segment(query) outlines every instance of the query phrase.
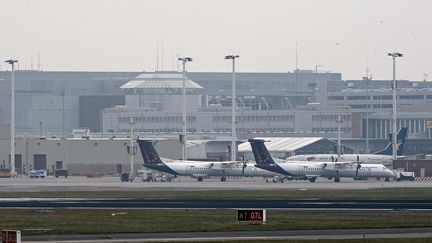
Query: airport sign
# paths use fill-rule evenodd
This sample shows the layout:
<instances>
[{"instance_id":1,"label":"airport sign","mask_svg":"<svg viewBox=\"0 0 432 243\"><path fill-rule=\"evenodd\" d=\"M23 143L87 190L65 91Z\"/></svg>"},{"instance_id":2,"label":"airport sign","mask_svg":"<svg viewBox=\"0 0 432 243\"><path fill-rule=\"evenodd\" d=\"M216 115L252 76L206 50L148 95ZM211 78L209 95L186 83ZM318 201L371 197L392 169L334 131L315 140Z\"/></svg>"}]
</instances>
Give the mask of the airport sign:
<instances>
[{"instance_id":1,"label":"airport sign","mask_svg":"<svg viewBox=\"0 0 432 243\"><path fill-rule=\"evenodd\" d=\"M239 223L244 222L252 224L265 224L266 220L266 210L264 209L238 209L237 212L237 220Z\"/></svg>"}]
</instances>

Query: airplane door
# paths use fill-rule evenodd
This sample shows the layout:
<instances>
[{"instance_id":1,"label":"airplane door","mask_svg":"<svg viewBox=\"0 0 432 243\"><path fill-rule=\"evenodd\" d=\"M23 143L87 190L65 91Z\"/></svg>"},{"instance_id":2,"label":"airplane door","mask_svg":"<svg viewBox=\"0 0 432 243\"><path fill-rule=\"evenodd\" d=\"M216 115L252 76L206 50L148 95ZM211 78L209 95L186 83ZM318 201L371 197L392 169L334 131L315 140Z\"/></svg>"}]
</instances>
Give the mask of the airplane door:
<instances>
[{"instance_id":1,"label":"airplane door","mask_svg":"<svg viewBox=\"0 0 432 243\"><path fill-rule=\"evenodd\" d=\"M192 166L188 165L187 167L186 165L186 174L193 174L193 170L194 166Z\"/></svg>"},{"instance_id":2,"label":"airplane door","mask_svg":"<svg viewBox=\"0 0 432 243\"><path fill-rule=\"evenodd\" d=\"M298 168L298 175L303 176L301 175L305 175L305 168L308 166L303 166L299 165Z\"/></svg>"}]
</instances>

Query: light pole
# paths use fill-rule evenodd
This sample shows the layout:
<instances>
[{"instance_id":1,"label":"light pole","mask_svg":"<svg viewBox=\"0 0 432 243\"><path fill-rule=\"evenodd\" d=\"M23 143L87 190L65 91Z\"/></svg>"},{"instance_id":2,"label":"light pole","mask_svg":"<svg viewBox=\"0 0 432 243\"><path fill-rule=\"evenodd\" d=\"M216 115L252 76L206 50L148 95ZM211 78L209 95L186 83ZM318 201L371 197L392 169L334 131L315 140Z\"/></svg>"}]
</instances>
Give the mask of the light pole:
<instances>
[{"instance_id":1,"label":"light pole","mask_svg":"<svg viewBox=\"0 0 432 243\"><path fill-rule=\"evenodd\" d=\"M183 72L183 105L182 114L183 120L182 118L183 132L181 141L183 146L182 153L182 159L185 160L187 159L186 137L187 131L186 132L187 127L186 106L186 63L188 62L192 62L192 58L190 57L181 57L177 59L182 62L183 69L182 74Z\"/></svg>"},{"instance_id":2,"label":"light pole","mask_svg":"<svg viewBox=\"0 0 432 243\"><path fill-rule=\"evenodd\" d=\"M11 65L11 122L10 129L11 137L10 144L11 170L11 174L14 175L16 174L15 165L15 94L14 79L15 63L19 62L18 61L13 59L10 59L5 61L7 63Z\"/></svg>"},{"instance_id":3,"label":"light pole","mask_svg":"<svg viewBox=\"0 0 432 243\"><path fill-rule=\"evenodd\" d=\"M62 138L65 139L65 92L63 92L65 91L61 92L62 102Z\"/></svg>"},{"instance_id":4,"label":"light pole","mask_svg":"<svg viewBox=\"0 0 432 243\"><path fill-rule=\"evenodd\" d=\"M232 103L232 115L231 128L232 132L231 141L231 161L236 161L236 125L235 127L236 121L236 117L235 113L236 109L236 94L235 87L236 89L235 80L235 59L240 57L238 56L240 55L229 55L225 56L226 61L227 60L232 60Z\"/></svg>"},{"instance_id":5,"label":"light pole","mask_svg":"<svg viewBox=\"0 0 432 243\"><path fill-rule=\"evenodd\" d=\"M397 130L397 125L396 118L397 120L396 111L397 113L396 106L396 101L397 97L396 90L397 92L396 81L396 67L395 63L396 57L403 57L403 54L394 52L392 53L388 53L388 56L391 56L393 61L393 78L392 82L393 98L393 103L392 122L392 142L393 146L392 148L393 160L397 160L397 134L396 136Z\"/></svg>"},{"instance_id":6,"label":"light pole","mask_svg":"<svg viewBox=\"0 0 432 243\"><path fill-rule=\"evenodd\" d=\"M342 120L341 115L338 115L337 122L338 135L337 152L337 160L340 161L341 161L341 126Z\"/></svg>"},{"instance_id":7,"label":"light pole","mask_svg":"<svg viewBox=\"0 0 432 243\"><path fill-rule=\"evenodd\" d=\"M366 152L369 153L369 117L370 99L369 94L370 82L372 79L373 78L368 76L370 75L365 76L367 77L363 77L363 80L367 81L366 82L366 95L367 99L366 116L366 123L365 127L366 131Z\"/></svg>"},{"instance_id":8,"label":"light pole","mask_svg":"<svg viewBox=\"0 0 432 243\"><path fill-rule=\"evenodd\" d=\"M129 148L130 156L130 170L129 179L132 179L133 181L134 169L134 122L133 118L130 118L129 124L130 128L130 150Z\"/></svg>"}]
</instances>

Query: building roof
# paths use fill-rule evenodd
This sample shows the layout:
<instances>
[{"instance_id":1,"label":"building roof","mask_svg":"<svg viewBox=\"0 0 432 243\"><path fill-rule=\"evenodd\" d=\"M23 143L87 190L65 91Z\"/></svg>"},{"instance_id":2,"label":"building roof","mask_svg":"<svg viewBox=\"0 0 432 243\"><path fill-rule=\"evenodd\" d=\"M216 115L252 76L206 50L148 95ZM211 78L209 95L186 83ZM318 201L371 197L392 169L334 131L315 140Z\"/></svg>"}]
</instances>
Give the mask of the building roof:
<instances>
[{"instance_id":1,"label":"building roof","mask_svg":"<svg viewBox=\"0 0 432 243\"><path fill-rule=\"evenodd\" d=\"M261 139L265 141L265 144L268 150L274 152L292 152L303 147L307 146L316 142L325 139L322 137L266 137L264 138L260 137L254 139ZM245 142L238 146L238 152L251 152L252 150L249 142Z\"/></svg>"},{"instance_id":2,"label":"building roof","mask_svg":"<svg viewBox=\"0 0 432 243\"><path fill-rule=\"evenodd\" d=\"M147 73L139 75L135 78L129 81L120 87L122 89L179 89L183 88L183 78L182 74L176 73ZM185 83L186 89L201 89L204 88L186 77Z\"/></svg>"}]
</instances>

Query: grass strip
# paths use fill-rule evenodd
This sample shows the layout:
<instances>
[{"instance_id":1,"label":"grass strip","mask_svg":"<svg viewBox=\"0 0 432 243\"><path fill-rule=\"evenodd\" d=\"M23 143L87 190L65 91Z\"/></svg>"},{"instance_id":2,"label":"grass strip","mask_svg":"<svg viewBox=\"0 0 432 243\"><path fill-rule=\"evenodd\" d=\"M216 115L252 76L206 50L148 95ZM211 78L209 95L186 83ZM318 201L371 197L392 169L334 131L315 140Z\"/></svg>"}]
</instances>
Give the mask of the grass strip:
<instances>
[{"instance_id":1,"label":"grass strip","mask_svg":"<svg viewBox=\"0 0 432 243\"><path fill-rule=\"evenodd\" d=\"M23 197L30 198L120 198L159 199L250 199L304 199L345 200L432 200L432 192L431 188L378 188L380 189L348 190L321 190L317 189L309 190L295 190L291 189L281 190L225 190L227 191L219 190L183 191L66 191L34 192L4 192L0 194L0 198L19 198Z\"/></svg>"},{"instance_id":2,"label":"grass strip","mask_svg":"<svg viewBox=\"0 0 432 243\"><path fill-rule=\"evenodd\" d=\"M432 227L432 211L375 211L371 212L319 211L299 211L267 210L267 223L263 225L237 224L235 210L100 210L76 210L66 209L45 211L24 209L20 210L0 209L0 228L22 230L24 235L33 234L75 234L98 233L102 234L117 233L172 232L191 232L267 230L271 231L278 230L328 229L377 228L420 227Z\"/></svg>"}]
</instances>

